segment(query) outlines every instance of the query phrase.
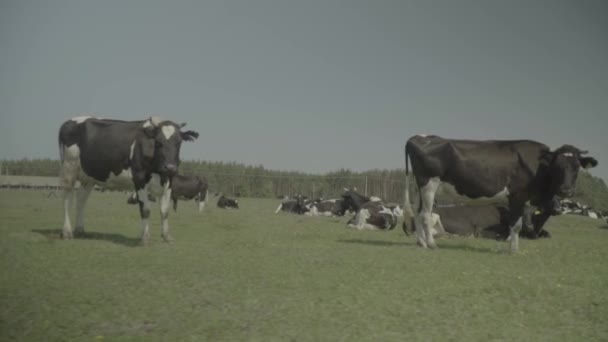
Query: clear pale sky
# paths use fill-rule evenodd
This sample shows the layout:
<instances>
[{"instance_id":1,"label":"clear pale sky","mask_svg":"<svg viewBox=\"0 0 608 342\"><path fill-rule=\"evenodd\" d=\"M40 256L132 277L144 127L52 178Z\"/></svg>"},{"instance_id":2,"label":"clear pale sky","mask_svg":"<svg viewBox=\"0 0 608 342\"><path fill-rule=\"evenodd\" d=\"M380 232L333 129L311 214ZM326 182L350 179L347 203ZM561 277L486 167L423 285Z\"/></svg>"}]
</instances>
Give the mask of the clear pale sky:
<instances>
[{"instance_id":1,"label":"clear pale sky","mask_svg":"<svg viewBox=\"0 0 608 342\"><path fill-rule=\"evenodd\" d=\"M404 142L412 135L422 133L469 139L535 139L555 148L567 143L588 150L600 163L591 173L608 180L608 0L411 1L251 0L175 1L1 0L0 11L0 159L29 158L58 158L57 131L64 119L84 113L133 121L155 115L186 123L201 134L197 142L183 145L181 158L261 164L272 169L323 172L342 169L404 168Z\"/></svg>"}]
</instances>

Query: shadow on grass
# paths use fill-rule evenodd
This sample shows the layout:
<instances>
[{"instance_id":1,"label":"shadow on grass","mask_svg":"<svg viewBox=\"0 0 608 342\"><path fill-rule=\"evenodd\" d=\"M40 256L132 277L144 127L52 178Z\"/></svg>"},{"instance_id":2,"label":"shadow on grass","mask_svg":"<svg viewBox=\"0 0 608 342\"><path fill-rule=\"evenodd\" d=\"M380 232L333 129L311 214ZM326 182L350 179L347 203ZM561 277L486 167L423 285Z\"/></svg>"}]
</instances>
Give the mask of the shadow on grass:
<instances>
[{"instance_id":1,"label":"shadow on grass","mask_svg":"<svg viewBox=\"0 0 608 342\"><path fill-rule=\"evenodd\" d=\"M406 241L400 242L389 241L377 240L372 240L366 239L368 240L356 239L339 239L341 240L337 240L337 242L344 243L359 244L377 246L414 246L417 244L410 242Z\"/></svg>"},{"instance_id":2,"label":"shadow on grass","mask_svg":"<svg viewBox=\"0 0 608 342\"><path fill-rule=\"evenodd\" d=\"M341 240L337 240L337 242L344 243L359 244L375 246L411 246L416 248L420 248L415 242L409 241L397 242L391 241L375 240L347 239L343 239ZM481 247L466 245L453 245L441 244L441 241L438 241L438 249L453 250L462 250L475 252L482 253L490 253L494 254L500 251L495 248L487 247Z\"/></svg>"},{"instance_id":3,"label":"shadow on grass","mask_svg":"<svg viewBox=\"0 0 608 342\"><path fill-rule=\"evenodd\" d=\"M75 235L74 239L94 240L105 241L129 247L134 247L141 246L141 238L131 238L120 234L110 233L89 232L85 232L82 234ZM33 229L32 232L43 235L48 239L55 240L61 240L62 229Z\"/></svg>"}]
</instances>

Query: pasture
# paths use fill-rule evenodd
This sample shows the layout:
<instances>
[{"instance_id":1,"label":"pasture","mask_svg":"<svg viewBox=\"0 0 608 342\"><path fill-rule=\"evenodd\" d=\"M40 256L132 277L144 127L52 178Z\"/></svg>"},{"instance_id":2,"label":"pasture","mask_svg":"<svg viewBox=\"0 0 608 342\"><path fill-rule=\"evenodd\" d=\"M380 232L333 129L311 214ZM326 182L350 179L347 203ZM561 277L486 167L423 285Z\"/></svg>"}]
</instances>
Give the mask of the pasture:
<instances>
[{"instance_id":1,"label":"pasture","mask_svg":"<svg viewBox=\"0 0 608 342\"><path fill-rule=\"evenodd\" d=\"M545 226L554 237L536 241L520 240L520 254L508 255L506 242L460 238L438 238L439 250L424 250L415 246L413 237L405 237L400 227L390 232L358 231L345 228L346 219L273 214L279 200L240 199L241 210L218 210L212 195L205 211L199 215L193 202L180 202L178 212L169 215L174 244L161 243L158 209L153 210L151 224L152 240L148 246L139 246L140 222L137 206L126 205L126 195L119 193L93 193L87 206L86 237L69 241L58 239L63 220L61 198L46 196L46 191L4 190L0 192L0 341L119 341L123 340L160 341L386 341L447 340L470 341L504 340L599 341L608 339L608 228L605 221L576 216L554 217Z\"/></svg>"}]
</instances>

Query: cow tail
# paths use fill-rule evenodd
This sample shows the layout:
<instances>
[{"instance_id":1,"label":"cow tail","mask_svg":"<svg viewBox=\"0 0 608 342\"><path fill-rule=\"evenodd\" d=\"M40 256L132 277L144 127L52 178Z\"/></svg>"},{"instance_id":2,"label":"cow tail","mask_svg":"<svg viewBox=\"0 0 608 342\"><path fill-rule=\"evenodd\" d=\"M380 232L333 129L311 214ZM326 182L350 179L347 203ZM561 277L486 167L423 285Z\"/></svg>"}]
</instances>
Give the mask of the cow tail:
<instances>
[{"instance_id":1,"label":"cow tail","mask_svg":"<svg viewBox=\"0 0 608 342\"><path fill-rule=\"evenodd\" d=\"M283 206L283 203L281 203L281 205L280 203L278 207L275 211L275 215L277 213L279 213Z\"/></svg>"},{"instance_id":2,"label":"cow tail","mask_svg":"<svg viewBox=\"0 0 608 342\"><path fill-rule=\"evenodd\" d=\"M405 234L409 235L413 232L414 228L414 224L413 219L414 219L414 215L411 204L409 190L409 160L408 145L406 142L405 149L405 180L404 199L404 203L403 210L404 208L403 216L404 220L402 228Z\"/></svg>"}]
</instances>

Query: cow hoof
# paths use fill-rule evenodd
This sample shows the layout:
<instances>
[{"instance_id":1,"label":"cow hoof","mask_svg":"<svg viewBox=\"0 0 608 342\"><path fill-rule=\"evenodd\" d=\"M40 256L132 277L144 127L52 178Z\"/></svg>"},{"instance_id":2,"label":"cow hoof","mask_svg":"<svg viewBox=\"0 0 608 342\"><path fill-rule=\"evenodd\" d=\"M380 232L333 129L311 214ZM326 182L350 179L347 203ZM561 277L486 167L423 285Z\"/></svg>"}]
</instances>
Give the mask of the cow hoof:
<instances>
[{"instance_id":1,"label":"cow hoof","mask_svg":"<svg viewBox=\"0 0 608 342\"><path fill-rule=\"evenodd\" d=\"M434 243L430 243L426 245L431 249L437 249L437 245Z\"/></svg>"},{"instance_id":2,"label":"cow hoof","mask_svg":"<svg viewBox=\"0 0 608 342\"><path fill-rule=\"evenodd\" d=\"M64 230L61 235L62 239L67 240L73 239L73 233L70 231Z\"/></svg>"},{"instance_id":3,"label":"cow hoof","mask_svg":"<svg viewBox=\"0 0 608 342\"><path fill-rule=\"evenodd\" d=\"M170 243L174 242L174 240L171 235L162 235L162 238L165 242Z\"/></svg>"},{"instance_id":4,"label":"cow hoof","mask_svg":"<svg viewBox=\"0 0 608 342\"><path fill-rule=\"evenodd\" d=\"M77 237L83 237L84 235L84 227L76 227L73 233L74 236Z\"/></svg>"},{"instance_id":5,"label":"cow hoof","mask_svg":"<svg viewBox=\"0 0 608 342\"><path fill-rule=\"evenodd\" d=\"M417 245L423 248L427 248L427 247L426 243L419 241L417 241Z\"/></svg>"}]
</instances>

